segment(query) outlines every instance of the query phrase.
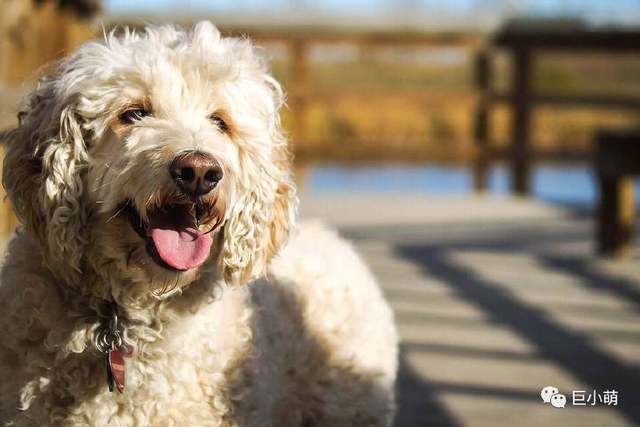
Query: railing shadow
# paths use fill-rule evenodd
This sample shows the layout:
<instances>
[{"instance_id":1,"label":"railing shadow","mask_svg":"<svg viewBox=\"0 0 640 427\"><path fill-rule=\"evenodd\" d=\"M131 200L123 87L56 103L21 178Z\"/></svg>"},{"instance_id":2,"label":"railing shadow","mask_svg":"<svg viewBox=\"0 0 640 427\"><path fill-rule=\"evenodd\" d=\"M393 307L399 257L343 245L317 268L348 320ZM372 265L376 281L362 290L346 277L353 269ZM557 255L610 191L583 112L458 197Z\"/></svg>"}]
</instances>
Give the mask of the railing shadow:
<instances>
[{"instance_id":1,"label":"railing shadow","mask_svg":"<svg viewBox=\"0 0 640 427\"><path fill-rule=\"evenodd\" d=\"M546 255L541 255L537 257L541 263L548 268L572 275L579 279L580 285L591 290L612 294L622 299L626 302L633 304L636 310L640 311L640 286L632 281L624 278L613 277L597 271L590 264L588 259L577 257Z\"/></svg>"},{"instance_id":2,"label":"railing shadow","mask_svg":"<svg viewBox=\"0 0 640 427\"><path fill-rule=\"evenodd\" d=\"M398 379L396 387L398 405L394 426L399 427L416 427L420 426L447 427L462 427L460 421L438 400L436 391L433 386L412 369L406 358L406 352L401 345Z\"/></svg>"},{"instance_id":3,"label":"railing shadow","mask_svg":"<svg viewBox=\"0 0 640 427\"><path fill-rule=\"evenodd\" d=\"M480 276L472 270L454 261L448 256L451 248L446 245L417 244L397 244L395 250L398 255L419 265L426 275L447 285L456 297L473 305L485 313L489 321L506 327L519 336L535 346L537 354L561 367L590 388L601 391L615 389L619 392L621 401L615 409L633 423L640 425L640 373L637 368L617 359L595 345L588 336L568 329L546 316L544 312L515 298L501 287L499 283ZM584 280L585 272L569 265L566 270L577 274ZM471 249L483 249L482 243L470 242ZM625 286L621 296L634 297ZM453 245L457 249L464 249L465 245L456 241ZM500 246L498 242L486 242L488 246L496 248ZM595 276L590 278L593 282L599 278ZM530 399L540 399L536 394ZM507 246L512 246L514 242L507 242ZM545 386L537 384L533 386Z\"/></svg>"}]
</instances>

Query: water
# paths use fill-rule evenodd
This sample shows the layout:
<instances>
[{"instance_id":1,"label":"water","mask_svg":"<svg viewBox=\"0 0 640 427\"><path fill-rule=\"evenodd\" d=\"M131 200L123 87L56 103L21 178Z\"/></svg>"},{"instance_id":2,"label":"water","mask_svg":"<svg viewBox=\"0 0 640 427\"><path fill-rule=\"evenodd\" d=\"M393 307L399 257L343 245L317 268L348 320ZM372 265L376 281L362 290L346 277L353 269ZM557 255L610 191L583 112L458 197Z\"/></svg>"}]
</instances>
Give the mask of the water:
<instances>
[{"instance_id":1,"label":"water","mask_svg":"<svg viewBox=\"0 0 640 427\"><path fill-rule=\"evenodd\" d=\"M372 166L362 167L318 166L313 168L304 184L305 188L311 191L320 192L415 192L433 195L467 195L473 192L470 169L462 166L441 166L428 165L424 166ZM532 196L537 199L553 203L582 206L591 206L597 201L597 195L594 176L589 165L543 164L535 168L532 178ZM495 195L509 195L509 173L505 166L496 166L491 169L488 179L488 193ZM636 200L640 200L640 183L636 180Z\"/></svg>"}]
</instances>

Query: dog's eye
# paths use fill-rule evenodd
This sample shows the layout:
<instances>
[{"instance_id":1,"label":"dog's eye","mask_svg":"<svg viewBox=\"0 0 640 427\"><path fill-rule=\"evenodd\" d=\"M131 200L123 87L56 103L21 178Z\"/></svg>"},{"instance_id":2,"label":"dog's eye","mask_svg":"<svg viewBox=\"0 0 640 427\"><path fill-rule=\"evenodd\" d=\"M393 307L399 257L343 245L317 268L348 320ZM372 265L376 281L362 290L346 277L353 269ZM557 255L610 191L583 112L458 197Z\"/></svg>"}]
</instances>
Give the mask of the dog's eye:
<instances>
[{"instance_id":1,"label":"dog's eye","mask_svg":"<svg viewBox=\"0 0 640 427\"><path fill-rule=\"evenodd\" d=\"M219 131L223 133L228 133L229 129L228 125L227 124L223 118L216 114L214 114L210 116L210 120Z\"/></svg>"},{"instance_id":2,"label":"dog's eye","mask_svg":"<svg viewBox=\"0 0 640 427\"><path fill-rule=\"evenodd\" d=\"M151 115L150 111L142 107L132 108L127 110L120 114L119 119L121 123L127 124L131 124L144 118Z\"/></svg>"}]
</instances>

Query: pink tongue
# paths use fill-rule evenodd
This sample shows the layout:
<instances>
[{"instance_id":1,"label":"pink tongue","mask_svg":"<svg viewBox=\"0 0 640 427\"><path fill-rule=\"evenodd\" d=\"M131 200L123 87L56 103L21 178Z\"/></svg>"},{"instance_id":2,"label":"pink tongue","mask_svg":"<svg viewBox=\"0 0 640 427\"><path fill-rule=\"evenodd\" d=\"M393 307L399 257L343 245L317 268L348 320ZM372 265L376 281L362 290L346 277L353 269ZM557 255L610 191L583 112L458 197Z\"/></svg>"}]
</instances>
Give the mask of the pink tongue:
<instances>
[{"instance_id":1,"label":"pink tongue","mask_svg":"<svg viewBox=\"0 0 640 427\"><path fill-rule=\"evenodd\" d=\"M180 224L168 215L161 215L159 218L151 219L148 234L152 239L158 254L165 263L174 268L180 270L188 270L202 265L208 257L212 241L210 234L204 234L192 226L186 226L186 224Z\"/></svg>"}]
</instances>

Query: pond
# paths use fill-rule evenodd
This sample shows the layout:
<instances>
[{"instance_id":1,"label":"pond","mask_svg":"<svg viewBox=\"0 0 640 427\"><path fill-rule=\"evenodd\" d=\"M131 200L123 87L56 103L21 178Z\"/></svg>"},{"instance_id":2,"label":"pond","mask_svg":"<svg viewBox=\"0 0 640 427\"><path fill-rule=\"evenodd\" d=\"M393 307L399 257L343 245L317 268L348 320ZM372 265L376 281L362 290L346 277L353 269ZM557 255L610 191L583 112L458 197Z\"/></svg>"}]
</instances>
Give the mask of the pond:
<instances>
[{"instance_id":1,"label":"pond","mask_svg":"<svg viewBox=\"0 0 640 427\"><path fill-rule=\"evenodd\" d=\"M429 195L464 195L473 193L471 170L464 166L445 166L439 165L409 166L401 165L350 167L331 165L312 166L307 172L303 185L307 191L318 192L374 192L423 193ZM580 206L592 206L597 198L595 180L590 166L586 164L540 164L533 170L532 181L532 197L547 202ZM509 174L506 166L495 166L490 171L488 181L488 194L509 195ZM636 200L640 200L640 183L636 181Z\"/></svg>"}]
</instances>

